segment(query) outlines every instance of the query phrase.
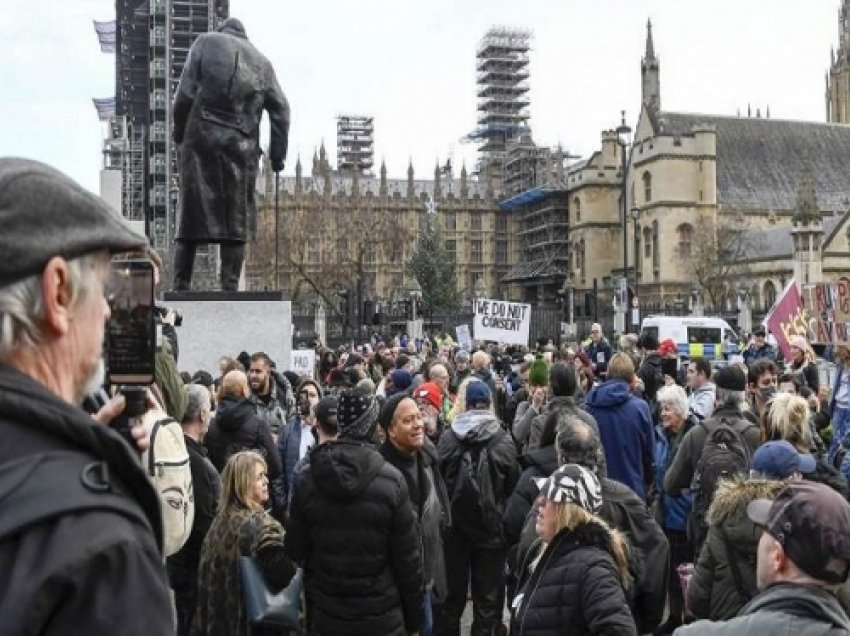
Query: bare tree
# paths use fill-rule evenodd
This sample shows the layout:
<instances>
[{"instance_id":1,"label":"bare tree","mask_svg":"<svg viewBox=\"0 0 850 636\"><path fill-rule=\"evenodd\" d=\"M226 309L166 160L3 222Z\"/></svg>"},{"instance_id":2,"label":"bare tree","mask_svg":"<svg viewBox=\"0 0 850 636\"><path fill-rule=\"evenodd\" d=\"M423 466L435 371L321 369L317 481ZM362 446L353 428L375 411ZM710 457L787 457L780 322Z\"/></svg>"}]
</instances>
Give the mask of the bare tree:
<instances>
[{"instance_id":1,"label":"bare tree","mask_svg":"<svg viewBox=\"0 0 850 636\"><path fill-rule=\"evenodd\" d=\"M677 256L686 275L699 286L709 307L716 310L723 306L726 288L734 281L746 278L752 273L749 260L762 249L763 240L758 232L754 231L748 220L739 217L734 219L722 219L702 216L694 225L682 224L678 229Z\"/></svg>"}]
</instances>

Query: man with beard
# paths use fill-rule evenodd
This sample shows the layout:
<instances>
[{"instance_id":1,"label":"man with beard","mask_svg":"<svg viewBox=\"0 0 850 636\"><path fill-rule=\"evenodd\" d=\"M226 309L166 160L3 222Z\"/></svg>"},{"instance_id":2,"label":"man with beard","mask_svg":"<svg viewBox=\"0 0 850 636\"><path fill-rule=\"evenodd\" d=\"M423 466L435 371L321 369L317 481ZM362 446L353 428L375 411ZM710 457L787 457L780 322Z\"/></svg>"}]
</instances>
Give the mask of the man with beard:
<instances>
[{"instance_id":1,"label":"man with beard","mask_svg":"<svg viewBox=\"0 0 850 636\"><path fill-rule=\"evenodd\" d=\"M250 400L255 406L255 411L258 417L268 424L275 441L287 422L295 415L294 408L294 398L291 385L285 376L275 371L271 360L264 352L258 352L251 355L248 371L248 377L251 391Z\"/></svg>"},{"instance_id":2,"label":"man with beard","mask_svg":"<svg viewBox=\"0 0 850 636\"><path fill-rule=\"evenodd\" d=\"M95 421L78 406L83 396L96 390L104 380L101 350L110 309L105 296L110 273L110 254L143 248L148 240L133 231L109 205L57 171L35 161L3 157L0 166L0 328L0 462L0 633L9 636L21 634L104 634L119 630L128 635L175 633L162 553L162 522L158 498L130 446L115 432ZM123 399L111 401L97 418L106 422L123 410Z\"/></svg>"}]
</instances>

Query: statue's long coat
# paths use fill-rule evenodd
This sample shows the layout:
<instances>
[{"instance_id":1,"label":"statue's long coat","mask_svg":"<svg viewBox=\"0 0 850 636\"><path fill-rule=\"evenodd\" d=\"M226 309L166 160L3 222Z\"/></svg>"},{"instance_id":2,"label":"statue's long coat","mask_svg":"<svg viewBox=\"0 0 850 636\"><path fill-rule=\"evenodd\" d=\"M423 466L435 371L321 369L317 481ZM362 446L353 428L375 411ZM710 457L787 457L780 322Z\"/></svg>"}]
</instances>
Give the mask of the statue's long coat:
<instances>
[{"instance_id":1,"label":"statue's long coat","mask_svg":"<svg viewBox=\"0 0 850 636\"><path fill-rule=\"evenodd\" d=\"M180 80L173 107L173 136L179 148L181 206L176 238L181 240L208 243L251 240L256 237L255 187L260 155L259 125L264 108L269 114L271 133L269 153L273 168L281 169L287 152L290 107L278 83L270 62L249 42L240 21L231 19L218 32L201 34L191 48Z\"/></svg>"}]
</instances>

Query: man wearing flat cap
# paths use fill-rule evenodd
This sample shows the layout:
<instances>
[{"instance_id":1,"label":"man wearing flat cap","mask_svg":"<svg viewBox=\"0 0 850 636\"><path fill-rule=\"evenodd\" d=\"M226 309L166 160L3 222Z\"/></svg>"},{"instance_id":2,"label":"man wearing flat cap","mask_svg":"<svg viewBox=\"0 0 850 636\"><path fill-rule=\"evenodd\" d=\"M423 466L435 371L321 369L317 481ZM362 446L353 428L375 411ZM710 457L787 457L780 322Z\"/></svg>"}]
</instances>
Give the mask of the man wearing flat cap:
<instances>
[{"instance_id":1,"label":"man wearing flat cap","mask_svg":"<svg viewBox=\"0 0 850 636\"><path fill-rule=\"evenodd\" d=\"M699 621L673 632L679 636L700 635L720 635L775 636L779 634L792 634L805 636L850 634L850 622L834 593L837 587L845 583L850 569L850 504L828 486L807 481L789 483L774 500L755 500L748 505L747 514L753 522L764 529L758 544L756 574L760 594L750 601L735 618L724 622Z\"/></svg>"},{"instance_id":2,"label":"man wearing flat cap","mask_svg":"<svg viewBox=\"0 0 850 636\"><path fill-rule=\"evenodd\" d=\"M110 254L143 248L148 240L132 231L113 209L63 174L43 164L22 159L0 157L0 355L0 553L0 635L9 636L20 634L173 634L172 611L162 557L162 523L158 499L133 450L117 433L95 421L77 405L104 381L101 349L110 309L104 296L110 273ZM123 407L120 401L111 402L112 416Z\"/></svg>"}]
</instances>

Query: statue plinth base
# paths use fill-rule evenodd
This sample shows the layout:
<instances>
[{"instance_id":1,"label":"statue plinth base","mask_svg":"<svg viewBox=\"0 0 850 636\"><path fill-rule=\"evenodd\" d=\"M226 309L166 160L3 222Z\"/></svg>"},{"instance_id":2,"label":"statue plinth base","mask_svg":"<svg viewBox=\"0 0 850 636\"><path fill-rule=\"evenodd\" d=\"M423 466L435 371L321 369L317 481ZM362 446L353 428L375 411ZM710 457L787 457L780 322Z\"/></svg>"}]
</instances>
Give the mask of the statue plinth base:
<instances>
[{"instance_id":1,"label":"statue plinth base","mask_svg":"<svg viewBox=\"0 0 850 636\"><path fill-rule=\"evenodd\" d=\"M178 369L192 373L202 369L218 376L218 360L223 356L236 357L242 350L250 353L265 352L276 364L279 371L291 369L292 330L291 301L285 300L283 292L206 292L183 291L164 293L164 305L180 313L183 317L182 325L176 328L179 344Z\"/></svg>"}]
</instances>

